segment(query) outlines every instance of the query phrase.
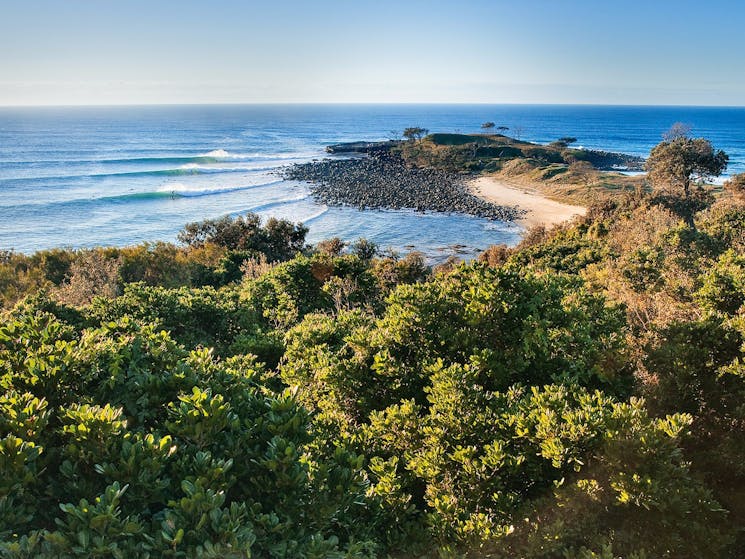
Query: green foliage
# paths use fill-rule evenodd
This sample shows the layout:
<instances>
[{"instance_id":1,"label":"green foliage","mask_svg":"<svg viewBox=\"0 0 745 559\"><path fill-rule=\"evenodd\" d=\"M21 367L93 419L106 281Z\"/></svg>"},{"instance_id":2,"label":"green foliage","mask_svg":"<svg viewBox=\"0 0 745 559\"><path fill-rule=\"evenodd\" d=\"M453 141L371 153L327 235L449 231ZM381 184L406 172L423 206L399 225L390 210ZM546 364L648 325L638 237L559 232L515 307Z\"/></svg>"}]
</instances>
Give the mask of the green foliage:
<instances>
[{"instance_id":1,"label":"green foliage","mask_svg":"<svg viewBox=\"0 0 745 559\"><path fill-rule=\"evenodd\" d=\"M565 472L581 468L586 453L594 446L603 426L603 418L611 404L598 393L592 394L557 386L535 387L529 392L517 386L505 392L492 392L479 385L477 375L459 365L435 371L432 387L427 393L430 404L429 414L421 419L421 444L402 451L407 460L406 468L425 484L427 520L433 534L443 543L454 540L464 542L502 537L512 531L512 515L519 505L562 477Z\"/></svg>"},{"instance_id":2,"label":"green foliage","mask_svg":"<svg viewBox=\"0 0 745 559\"><path fill-rule=\"evenodd\" d=\"M657 188L669 188L687 197L690 192L692 185L702 184L714 176L718 176L725 170L729 157L721 150L715 150L709 141L703 138L691 139L682 134L662 142L653 148L646 163L649 178Z\"/></svg>"},{"instance_id":3,"label":"green foliage","mask_svg":"<svg viewBox=\"0 0 745 559\"><path fill-rule=\"evenodd\" d=\"M547 389L552 405L543 392L523 388L557 382L622 390L624 375L621 314L576 286L557 278L537 277L472 264L424 284L399 286L389 297L384 315L374 321L358 312L329 316L310 315L290 332L281 378L297 389L300 400L315 413L322 431L368 456L372 501L384 511L378 521L388 543L398 545L426 529L442 543L487 538L508 532L510 515L523 500L581 461L601 432L590 408L605 405L600 394L566 392L560 385ZM543 417L551 405L558 408ZM579 411L572 408L574 395Z\"/></svg>"},{"instance_id":4,"label":"green foliage","mask_svg":"<svg viewBox=\"0 0 745 559\"><path fill-rule=\"evenodd\" d=\"M730 248L742 254L745 250L745 209L741 206L717 205L710 210L700 221L700 230L711 236L723 249Z\"/></svg>"},{"instance_id":5,"label":"green foliage","mask_svg":"<svg viewBox=\"0 0 745 559\"><path fill-rule=\"evenodd\" d=\"M679 444L692 420L691 416L677 414L657 419L649 418L640 400L632 400L627 404L615 404L604 418L602 451L577 473L559 481L551 494L529 503L519 514L520 522L495 555L499 557L678 557L725 556L730 539L722 527L726 514L699 480L691 474Z\"/></svg>"},{"instance_id":6,"label":"green foliage","mask_svg":"<svg viewBox=\"0 0 745 559\"><path fill-rule=\"evenodd\" d=\"M424 280L429 271L420 258L368 260L355 254L335 256L323 253L317 253L310 256L299 256L288 262L279 264L257 279L249 280L244 284L242 294L244 303L254 308L263 317L267 324L275 328L286 329L297 323L306 315L313 312L327 312L360 308L376 311L381 308L384 295L397 284ZM359 247L364 256L369 256L371 248L363 245Z\"/></svg>"},{"instance_id":7,"label":"green foliage","mask_svg":"<svg viewBox=\"0 0 745 559\"><path fill-rule=\"evenodd\" d=\"M94 300L88 312L90 319L102 324L128 317L151 324L168 331L173 338L186 347L212 347L219 355L231 355L237 353L249 353L248 349L253 349L261 360L274 364L277 360L277 349L269 343L264 346L250 343L250 338L261 336L262 331L257 314L251 308L242 305L237 289L216 290L210 287L196 289L192 288L167 289L159 287L150 287L140 284L128 285L122 296L112 299L98 298ZM236 344L246 351L237 351Z\"/></svg>"},{"instance_id":8,"label":"green foliage","mask_svg":"<svg viewBox=\"0 0 745 559\"><path fill-rule=\"evenodd\" d=\"M209 243L231 250L248 251L255 251L265 254L270 261L287 260L303 249L307 228L301 225L295 225L285 220L269 219L262 228L260 217L254 213L234 218L227 216L222 218L187 224L183 230L178 236L179 241L190 246L199 247Z\"/></svg>"},{"instance_id":9,"label":"green foliage","mask_svg":"<svg viewBox=\"0 0 745 559\"><path fill-rule=\"evenodd\" d=\"M592 385L613 384L622 370L621 361L614 365L623 344L619 331L623 316L616 310L606 308L602 301L560 278L525 276L515 272L474 265L462 268L433 282L399 287L388 300L385 313L373 328L348 335L345 346L354 349L342 362L325 354L338 345L327 347L327 333L310 343L304 330L320 328L338 340L339 336L326 320L314 319L292 330L288 336L287 365L282 373L289 384L301 386L301 396L311 403L328 400L323 385L313 380L327 372L312 363L323 362L335 367L350 367L340 375L359 376L358 367L368 367L373 375L368 387L356 386L352 393L339 395L340 401L355 401L353 407L344 406L348 413L364 417L371 411L412 397L420 405L427 401L423 390L429 381L425 368L441 359L446 363L474 364L482 373L484 380L492 390L502 389L516 382L539 384L565 379ZM340 335L346 336L346 318L339 316Z\"/></svg>"},{"instance_id":10,"label":"green foliage","mask_svg":"<svg viewBox=\"0 0 745 559\"><path fill-rule=\"evenodd\" d=\"M715 265L704 275L703 284L696 294L701 305L708 310L719 312L729 315L736 315L745 303L745 255L737 254L734 250L729 250L720 256Z\"/></svg>"},{"instance_id":11,"label":"green foliage","mask_svg":"<svg viewBox=\"0 0 745 559\"><path fill-rule=\"evenodd\" d=\"M61 281L59 267L53 266L49 270L44 264L46 259L44 253L37 253L39 257L35 260L10 250L0 250L0 299L1 307L8 308L25 295L34 292L51 284L51 280L46 277L47 270L54 279ZM67 269L63 267L62 275L67 274Z\"/></svg>"},{"instance_id":12,"label":"green foliage","mask_svg":"<svg viewBox=\"0 0 745 559\"><path fill-rule=\"evenodd\" d=\"M521 164L529 169L539 169L540 175L547 179L557 174L557 170L550 167L561 164L565 170L567 165L578 162L587 162L590 171L597 169L611 170L621 166L640 170L643 160L638 157L602 151L569 148L567 140L574 140L568 137L547 145L534 144L498 134L490 135L435 133L423 138L401 143L394 149L409 163L420 166L433 167L455 172L489 172L502 169L508 161ZM507 131L507 127L496 127L499 132Z\"/></svg>"},{"instance_id":13,"label":"green foliage","mask_svg":"<svg viewBox=\"0 0 745 559\"><path fill-rule=\"evenodd\" d=\"M233 219L229 217L187 225L178 238L188 246L182 247L162 242L119 248L100 248L85 250L54 249L27 256L10 251L0 251L0 307L10 308L26 295L33 295L43 288L55 299L73 305L86 305L96 296L112 297L122 292L126 285L140 282L152 286L170 288L208 285L218 287L241 280L243 263L249 259L264 258L271 262L288 260L305 248L306 227L283 220L269 219L263 226L259 217L252 213Z\"/></svg>"},{"instance_id":14,"label":"green foliage","mask_svg":"<svg viewBox=\"0 0 745 559\"><path fill-rule=\"evenodd\" d=\"M427 140L436 145L445 146L449 146L464 145L476 142L477 143L482 143L486 145L490 144L490 139L486 137L477 135L452 134L444 133L433 133L427 137Z\"/></svg>"},{"instance_id":15,"label":"green foliage","mask_svg":"<svg viewBox=\"0 0 745 559\"><path fill-rule=\"evenodd\" d=\"M542 232L538 230L538 242L531 242L526 236L521 245L522 249L514 254L509 261L512 266L522 267L529 265L544 270L550 270L555 273L577 275L588 266L602 261L608 256L609 246L588 233L587 229L577 228L556 231L553 235L541 238Z\"/></svg>"},{"instance_id":16,"label":"green foliage","mask_svg":"<svg viewBox=\"0 0 745 559\"><path fill-rule=\"evenodd\" d=\"M6 555L106 557L158 556L267 557L311 556L320 546L331 554L365 531L354 523L364 485L354 457L310 455L306 447L309 441L308 416L288 392L275 392L267 374L250 360L238 358L217 362L207 350L188 353L165 333L126 318L76 334L49 315L37 314L6 325L0 330L0 363L2 367L0 458L4 479L0 483L0 551ZM334 480L334 492L316 489Z\"/></svg>"},{"instance_id":17,"label":"green foliage","mask_svg":"<svg viewBox=\"0 0 745 559\"><path fill-rule=\"evenodd\" d=\"M522 152L526 157L536 159L545 163L565 163L565 160L561 153L554 149L549 149L536 146L523 149ZM506 157L504 153L501 157Z\"/></svg>"},{"instance_id":18,"label":"green foliage","mask_svg":"<svg viewBox=\"0 0 745 559\"><path fill-rule=\"evenodd\" d=\"M427 129L420 127L408 127L403 130L402 136L411 141L420 139L428 133Z\"/></svg>"}]
</instances>

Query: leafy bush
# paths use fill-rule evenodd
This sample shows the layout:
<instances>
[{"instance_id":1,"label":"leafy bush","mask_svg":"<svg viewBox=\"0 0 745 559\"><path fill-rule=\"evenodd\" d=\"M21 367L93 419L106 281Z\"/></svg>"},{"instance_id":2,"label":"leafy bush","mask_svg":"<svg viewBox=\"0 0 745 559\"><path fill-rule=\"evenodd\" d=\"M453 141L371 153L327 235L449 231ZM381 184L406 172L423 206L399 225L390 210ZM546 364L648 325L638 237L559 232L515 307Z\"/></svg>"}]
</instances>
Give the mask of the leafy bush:
<instances>
[{"instance_id":1,"label":"leafy bush","mask_svg":"<svg viewBox=\"0 0 745 559\"><path fill-rule=\"evenodd\" d=\"M696 476L691 473L681 450L681 443L692 420L691 416L679 414L657 419L648 417L642 401L633 399L627 404L613 404L602 419L602 445L594 457L576 473L558 481L552 493L530 502L516 516L519 520L514 530L495 551L495 557L668 557L693 558L705 556L727 556L731 538L725 526L726 513Z\"/></svg>"},{"instance_id":2,"label":"leafy bush","mask_svg":"<svg viewBox=\"0 0 745 559\"><path fill-rule=\"evenodd\" d=\"M621 314L575 286L556 278L528 276L473 264L423 284L399 286L389 297L384 315L374 321L358 311L330 316L310 315L290 332L281 378L297 389L300 400L315 413L322 432L367 455L374 499L385 512L380 522L388 542L400 544L426 524L440 542L485 538L506 531L509 515L530 493L545 487L591 448L600 427L566 427L566 441L541 442L539 433L525 448L513 442L534 429L519 430L522 421L548 406L538 392L525 392L525 387L557 382L601 386L622 394L625 381ZM571 406L572 396L557 386L554 405ZM569 422L567 410L555 412L555 417ZM544 448L544 457L536 463L532 458Z\"/></svg>"},{"instance_id":3,"label":"leafy bush","mask_svg":"<svg viewBox=\"0 0 745 559\"><path fill-rule=\"evenodd\" d=\"M222 218L187 224L178 237L179 241L193 247L199 247L211 243L229 250L254 251L264 254L270 261L287 260L303 249L307 228L301 225L295 225L288 221L270 218L262 228L260 216L254 214L248 214L234 218L227 216Z\"/></svg>"},{"instance_id":4,"label":"leafy bush","mask_svg":"<svg viewBox=\"0 0 745 559\"><path fill-rule=\"evenodd\" d=\"M143 557L148 556L279 557L330 556L365 533L354 521L364 487L357 458L345 452L314 458L304 449L310 440L307 415L288 392L273 391L268 373L251 361L240 358L217 362L206 349L189 353L163 333L126 319L79 333L79 338L49 315L38 314L0 327L0 408L0 442L3 479L0 483L0 551L7 556ZM370 547L355 545L357 557Z\"/></svg>"},{"instance_id":5,"label":"leafy bush","mask_svg":"<svg viewBox=\"0 0 745 559\"><path fill-rule=\"evenodd\" d=\"M114 299L96 298L88 311L89 316L100 324L130 317L166 330L180 343L190 348L200 346L214 348L219 355L233 354L231 347L238 337L260 332L259 318L252 309L241 304L238 293L235 289L216 290L210 287L194 289L183 288L170 289L134 284L127 286L123 295Z\"/></svg>"}]
</instances>

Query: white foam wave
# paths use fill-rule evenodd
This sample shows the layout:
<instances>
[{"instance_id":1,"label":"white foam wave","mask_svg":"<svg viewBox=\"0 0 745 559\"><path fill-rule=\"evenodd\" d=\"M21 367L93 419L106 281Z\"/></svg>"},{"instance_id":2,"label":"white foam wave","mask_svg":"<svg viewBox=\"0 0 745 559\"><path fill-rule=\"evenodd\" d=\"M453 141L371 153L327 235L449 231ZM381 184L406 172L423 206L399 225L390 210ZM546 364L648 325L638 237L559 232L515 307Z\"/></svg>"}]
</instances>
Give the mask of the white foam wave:
<instances>
[{"instance_id":1,"label":"white foam wave","mask_svg":"<svg viewBox=\"0 0 745 559\"><path fill-rule=\"evenodd\" d=\"M294 204L297 202L305 200L308 196L302 195L293 197L274 200L260 205L248 208L247 211L271 215L274 210L280 207Z\"/></svg>"},{"instance_id":2,"label":"white foam wave","mask_svg":"<svg viewBox=\"0 0 745 559\"><path fill-rule=\"evenodd\" d=\"M277 166L268 166L264 163L256 164L252 165L248 164L237 166L218 166L224 164L208 164L189 163L179 167L178 169L186 171L202 171L206 173L222 173L245 172L254 172L271 171L277 169Z\"/></svg>"},{"instance_id":3,"label":"white foam wave","mask_svg":"<svg viewBox=\"0 0 745 559\"><path fill-rule=\"evenodd\" d=\"M282 153L263 153L259 152L249 153L233 153L220 148L206 153L199 154L198 157L208 157L212 158L236 160L253 159L280 160L307 159L315 157L322 157L324 154L320 151L292 152Z\"/></svg>"},{"instance_id":4,"label":"white foam wave","mask_svg":"<svg viewBox=\"0 0 745 559\"><path fill-rule=\"evenodd\" d=\"M307 217L301 217L303 216L298 217L297 221L307 224L325 215L328 211L328 207L322 205L322 208L317 212Z\"/></svg>"},{"instance_id":5,"label":"white foam wave","mask_svg":"<svg viewBox=\"0 0 745 559\"><path fill-rule=\"evenodd\" d=\"M518 224L511 222L504 222L495 221L484 224L484 229L488 231L512 232L521 228Z\"/></svg>"},{"instance_id":6,"label":"white foam wave","mask_svg":"<svg viewBox=\"0 0 745 559\"><path fill-rule=\"evenodd\" d=\"M161 187L158 191L172 194L175 197L197 197L222 194L246 190L268 187L276 185L284 181L279 180L255 184L236 186L212 188L205 188L186 185L182 183L169 183Z\"/></svg>"},{"instance_id":7,"label":"white foam wave","mask_svg":"<svg viewBox=\"0 0 745 559\"><path fill-rule=\"evenodd\" d=\"M225 158L232 157L230 153L225 150L221 149L217 149L201 155L202 156L206 157Z\"/></svg>"}]
</instances>

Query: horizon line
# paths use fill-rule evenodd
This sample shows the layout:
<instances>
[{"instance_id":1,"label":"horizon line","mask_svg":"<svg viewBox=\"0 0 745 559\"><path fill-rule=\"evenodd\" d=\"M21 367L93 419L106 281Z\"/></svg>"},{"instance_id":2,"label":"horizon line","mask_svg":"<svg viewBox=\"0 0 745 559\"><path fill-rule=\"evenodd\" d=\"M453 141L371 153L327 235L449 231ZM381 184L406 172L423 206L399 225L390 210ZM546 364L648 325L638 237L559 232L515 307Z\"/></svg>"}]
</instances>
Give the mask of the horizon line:
<instances>
[{"instance_id":1,"label":"horizon line","mask_svg":"<svg viewBox=\"0 0 745 559\"><path fill-rule=\"evenodd\" d=\"M204 102L182 103L103 103L81 104L0 104L0 109L23 108L89 108L142 107L172 107L227 106L273 106L277 107L286 106L526 106L538 106L593 107L626 107L649 108L727 108L740 109L745 108L745 104L741 105L691 104L684 103L670 104L658 104L650 103L646 104L592 103L547 102L539 103L493 102L341 102L322 102Z\"/></svg>"}]
</instances>

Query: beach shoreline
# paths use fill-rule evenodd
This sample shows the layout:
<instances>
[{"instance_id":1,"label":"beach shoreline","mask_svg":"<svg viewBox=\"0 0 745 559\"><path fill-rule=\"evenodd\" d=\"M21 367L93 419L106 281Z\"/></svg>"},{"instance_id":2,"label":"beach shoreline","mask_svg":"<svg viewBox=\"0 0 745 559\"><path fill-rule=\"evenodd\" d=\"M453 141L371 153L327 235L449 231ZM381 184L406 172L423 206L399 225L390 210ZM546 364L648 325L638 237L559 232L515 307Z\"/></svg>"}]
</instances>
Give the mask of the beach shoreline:
<instances>
[{"instance_id":1,"label":"beach shoreline","mask_svg":"<svg viewBox=\"0 0 745 559\"><path fill-rule=\"evenodd\" d=\"M556 201L546 197L539 192L528 188L523 185L515 184L493 176L484 176L468 181L467 186L473 194L489 202L503 206L515 206L527 212L514 221L527 228L540 225L551 226L566 222L577 216L584 216L587 209L583 206L573 205Z\"/></svg>"}]
</instances>

